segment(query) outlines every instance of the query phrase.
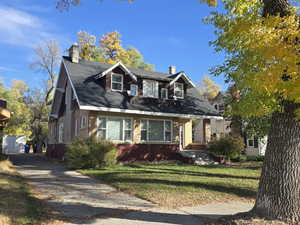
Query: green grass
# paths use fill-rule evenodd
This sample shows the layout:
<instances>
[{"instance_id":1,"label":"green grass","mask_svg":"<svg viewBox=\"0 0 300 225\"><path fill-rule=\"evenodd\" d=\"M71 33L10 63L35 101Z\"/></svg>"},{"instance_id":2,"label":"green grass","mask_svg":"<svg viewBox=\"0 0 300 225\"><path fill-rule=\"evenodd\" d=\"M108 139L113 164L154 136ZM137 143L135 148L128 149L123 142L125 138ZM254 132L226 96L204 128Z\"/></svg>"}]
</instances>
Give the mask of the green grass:
<instances>
[{"instance_id":1,"label":"green grass","mask_svg":"<svg viewBox=\"0 0 300 225\"><path fill-rule=\"evenodd\" d=\"M43 225L58 224L58 221L55 221L48 218L48 212L44 203L33 195L30 187L25 181L16 171L8 160L0 161L0 224L11 225Z\"/></svg>"},{"instance_id":2,"label":"green grass","mask_svg":"<svg viewBox=\"0 0 300 225\"><path fill-rule=\"evenodd\" d=\"M81 173L91 176L115 187L118 189L137 196L151 201L165 207L176 207L197 205L207 203L213 201L223 201L235 199L240 199L251 200L255 198L259 180L261 163L253 163L237 164L234 166L225 166L221 165L215 166L170 165L137 165L119 166L96 170L80 170Z\"/></svg>"}]
</instances>

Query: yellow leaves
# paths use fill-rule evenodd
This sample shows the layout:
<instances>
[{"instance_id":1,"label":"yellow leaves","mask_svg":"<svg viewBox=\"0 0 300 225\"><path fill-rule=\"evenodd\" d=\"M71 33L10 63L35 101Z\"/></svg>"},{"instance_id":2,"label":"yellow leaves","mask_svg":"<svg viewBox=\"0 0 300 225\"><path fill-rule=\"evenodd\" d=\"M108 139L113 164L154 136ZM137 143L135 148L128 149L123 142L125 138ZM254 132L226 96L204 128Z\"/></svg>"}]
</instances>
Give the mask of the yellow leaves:
<instances>
[{"instance_id":1,"label":"yellow leaves","mask_svg":"<svg viewBox=\"0 0 300 225\"><path fill-rule=\"evenodd\" d=\"M300 102L300 39L299 16L294 9L289 16L284 17L276 16L261 17L259 13L259 1L255 0L246 1L242 0L226 0L224 2L226 13L222 14L214 14L210 22L216 26L219 32L217 33L218 39L213 43L215 47L228 53L228 58L221 68L220 74L224 73L230 81L234 82L241 91L243 98L239 103L239 112L245 115L249 114L262 115L277 110L282 100L287 100Z\"/></svg>"},{"instance_id":2,"label":"yellow leaves","mask_svg":"<svg viewBox=\"0 0 300 225\"><path fill-rule=\"evenodd\" d=\"M139 51L132 47L124 48L121 43L121 37L120 33L116 31L108 33L102 36L101 40L99 42L100 46L96 46L96 36L90 34L84 31L77 32L80 49L80 58L85 60L92 61L99 61L103 63L114 64L120 61L124 63L127 66L144 69L152 71L154 67L150 64L145 63L143 57Z\"/></svg>"}]
</instances>

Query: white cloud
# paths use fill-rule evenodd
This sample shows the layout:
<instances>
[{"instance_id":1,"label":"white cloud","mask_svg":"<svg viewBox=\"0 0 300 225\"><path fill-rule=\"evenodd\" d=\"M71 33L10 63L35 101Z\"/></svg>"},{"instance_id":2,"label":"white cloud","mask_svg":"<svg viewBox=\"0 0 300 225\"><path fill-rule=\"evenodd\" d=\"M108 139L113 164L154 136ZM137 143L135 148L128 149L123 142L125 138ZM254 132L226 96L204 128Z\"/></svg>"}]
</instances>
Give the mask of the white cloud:
<instances>
[{"instance_id":1,"label":"white cloud","mask_svg":"<svg viewBox=\"0 0 300 225\"><path fill-rule=\"evenodd\" d=\"M33 15L27 12L17 9L9 7L0 6L1 23L0 24L0 35L1 37L0 42L8 44L26 47L32 47L39 43L43 40L50 39L54 39L58 40L64 39L59 35L54 33L56 32L52 30L55 26L52 24L48 23L39 17Z\"/></svg>"}]
</instances>

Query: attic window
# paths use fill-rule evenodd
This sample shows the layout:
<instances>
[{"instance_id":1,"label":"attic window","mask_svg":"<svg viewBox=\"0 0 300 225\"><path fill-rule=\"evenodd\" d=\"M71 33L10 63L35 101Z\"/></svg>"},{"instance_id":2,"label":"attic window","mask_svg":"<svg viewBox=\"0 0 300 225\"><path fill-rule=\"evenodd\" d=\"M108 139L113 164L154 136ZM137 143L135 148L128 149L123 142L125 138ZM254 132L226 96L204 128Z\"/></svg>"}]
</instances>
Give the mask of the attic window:
<instances>
[{"instance_id":1,"label":"attic window","mask_svg":"<svg viewBox=\"0 0 300 225\"><path fill-rule=\"evenodd\" d=\"M164 99L168 99L168 89L166 88L162 88L161 91L161 98Z\"/></svg>"},{"instance_id":2,"label":"attic window","mask_svg":"<svg viewBox=\"0 0 300 225\"><path fill-rule=\"evenodd\" d=\"M119 74L112 74L111 79L111 87L112 91L123 91L123 75Z\"/></svg>"},{"instance_id":3,"label":"attic window","mask_svg":"<svg viewBox=\"0 0 300 225\"><path fill-rule=\"evenodd\" d=\"M145 97L158 98L158 94L159 84L157 81L149 80L143 80L143 96Z\"/></svg>"},{"instance_id":4,"label":"attic window","mask_svg":"<svg viewBox=\"0 0 300 225\"><path fill-rule=\"evenodd\" d=\"M183 83L176 83L178 82L174 83L174 96L177 98L183 99L184 97L184 87Z\"/></svg>"},{"instance_id":5,"label":"attic window","mask_svg":"<svg viewBox=\"0 0 300 225\"><path fill-rule=\"evenodd\" d=\"M134 84L131 84L130 87L130 95L133 96L137 96L138 94L138 86Z\"/></svg>"}]
</instances>

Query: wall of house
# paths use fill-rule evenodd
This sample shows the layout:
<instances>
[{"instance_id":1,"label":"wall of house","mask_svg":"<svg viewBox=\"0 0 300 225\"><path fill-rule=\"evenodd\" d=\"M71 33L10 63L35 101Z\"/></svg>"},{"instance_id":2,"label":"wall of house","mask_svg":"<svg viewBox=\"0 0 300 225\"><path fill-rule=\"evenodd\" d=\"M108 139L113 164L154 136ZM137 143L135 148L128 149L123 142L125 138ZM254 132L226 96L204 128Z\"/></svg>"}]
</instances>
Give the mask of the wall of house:
<instances>
[{"instance_id":1,"label":"wall of house","mask_svg":"<svg viewBox=\"0 0 300 225\"><path fill-rule=\"evenodd\" d=\"M168 117L148 116L135 114L129 115L131 114L118 113L106 112L102 112L90 111L89 114L89 136L93 136L96 137L97 135L97 117L102 116L111 116L123 118L132 118L133 120L133 138L132 143L137 143L135 144L143 143L141 140L141 120L153 119L156 120L171 120L173 125L172 128L172 142L160 142L159 144L179 144L179 129L180 125L185 126L185 143L190 144L192 141L192 131L191 120L187 119L172 118ZM151 144L157 144L159 143L157 142L153 143L149 142L146 143Z\"/></svg>"},{"instance_id":2,"label":"wall of house","mask_svg":"<svg viewBox=\"0 0 300 225\"><path fill-rule=\"evenodd\" d=\"M201 144L206 144L210 142L213 138L219 138L223 136L228 135L230 132L230 121L213 119L201 119L193 122L193 129L194 143Z\"/></svg>"},{"instance_id":3,"label":"wall of house","mask_svg":"<svg viewBox=\"0 0 300 225\"><path fill-rule=\"evenodd\" d=\"M254 138L247 139L246 147L245 151L246 155L255 156L264 156L265 154L266 149L267 145L267 141L268 139L266 135L264 138L262 138L258 139L258 145L256 148L254 145ZM252 142L252 146L249 145L249 141L251 140Z\"/></svg>"}]
</instances>

